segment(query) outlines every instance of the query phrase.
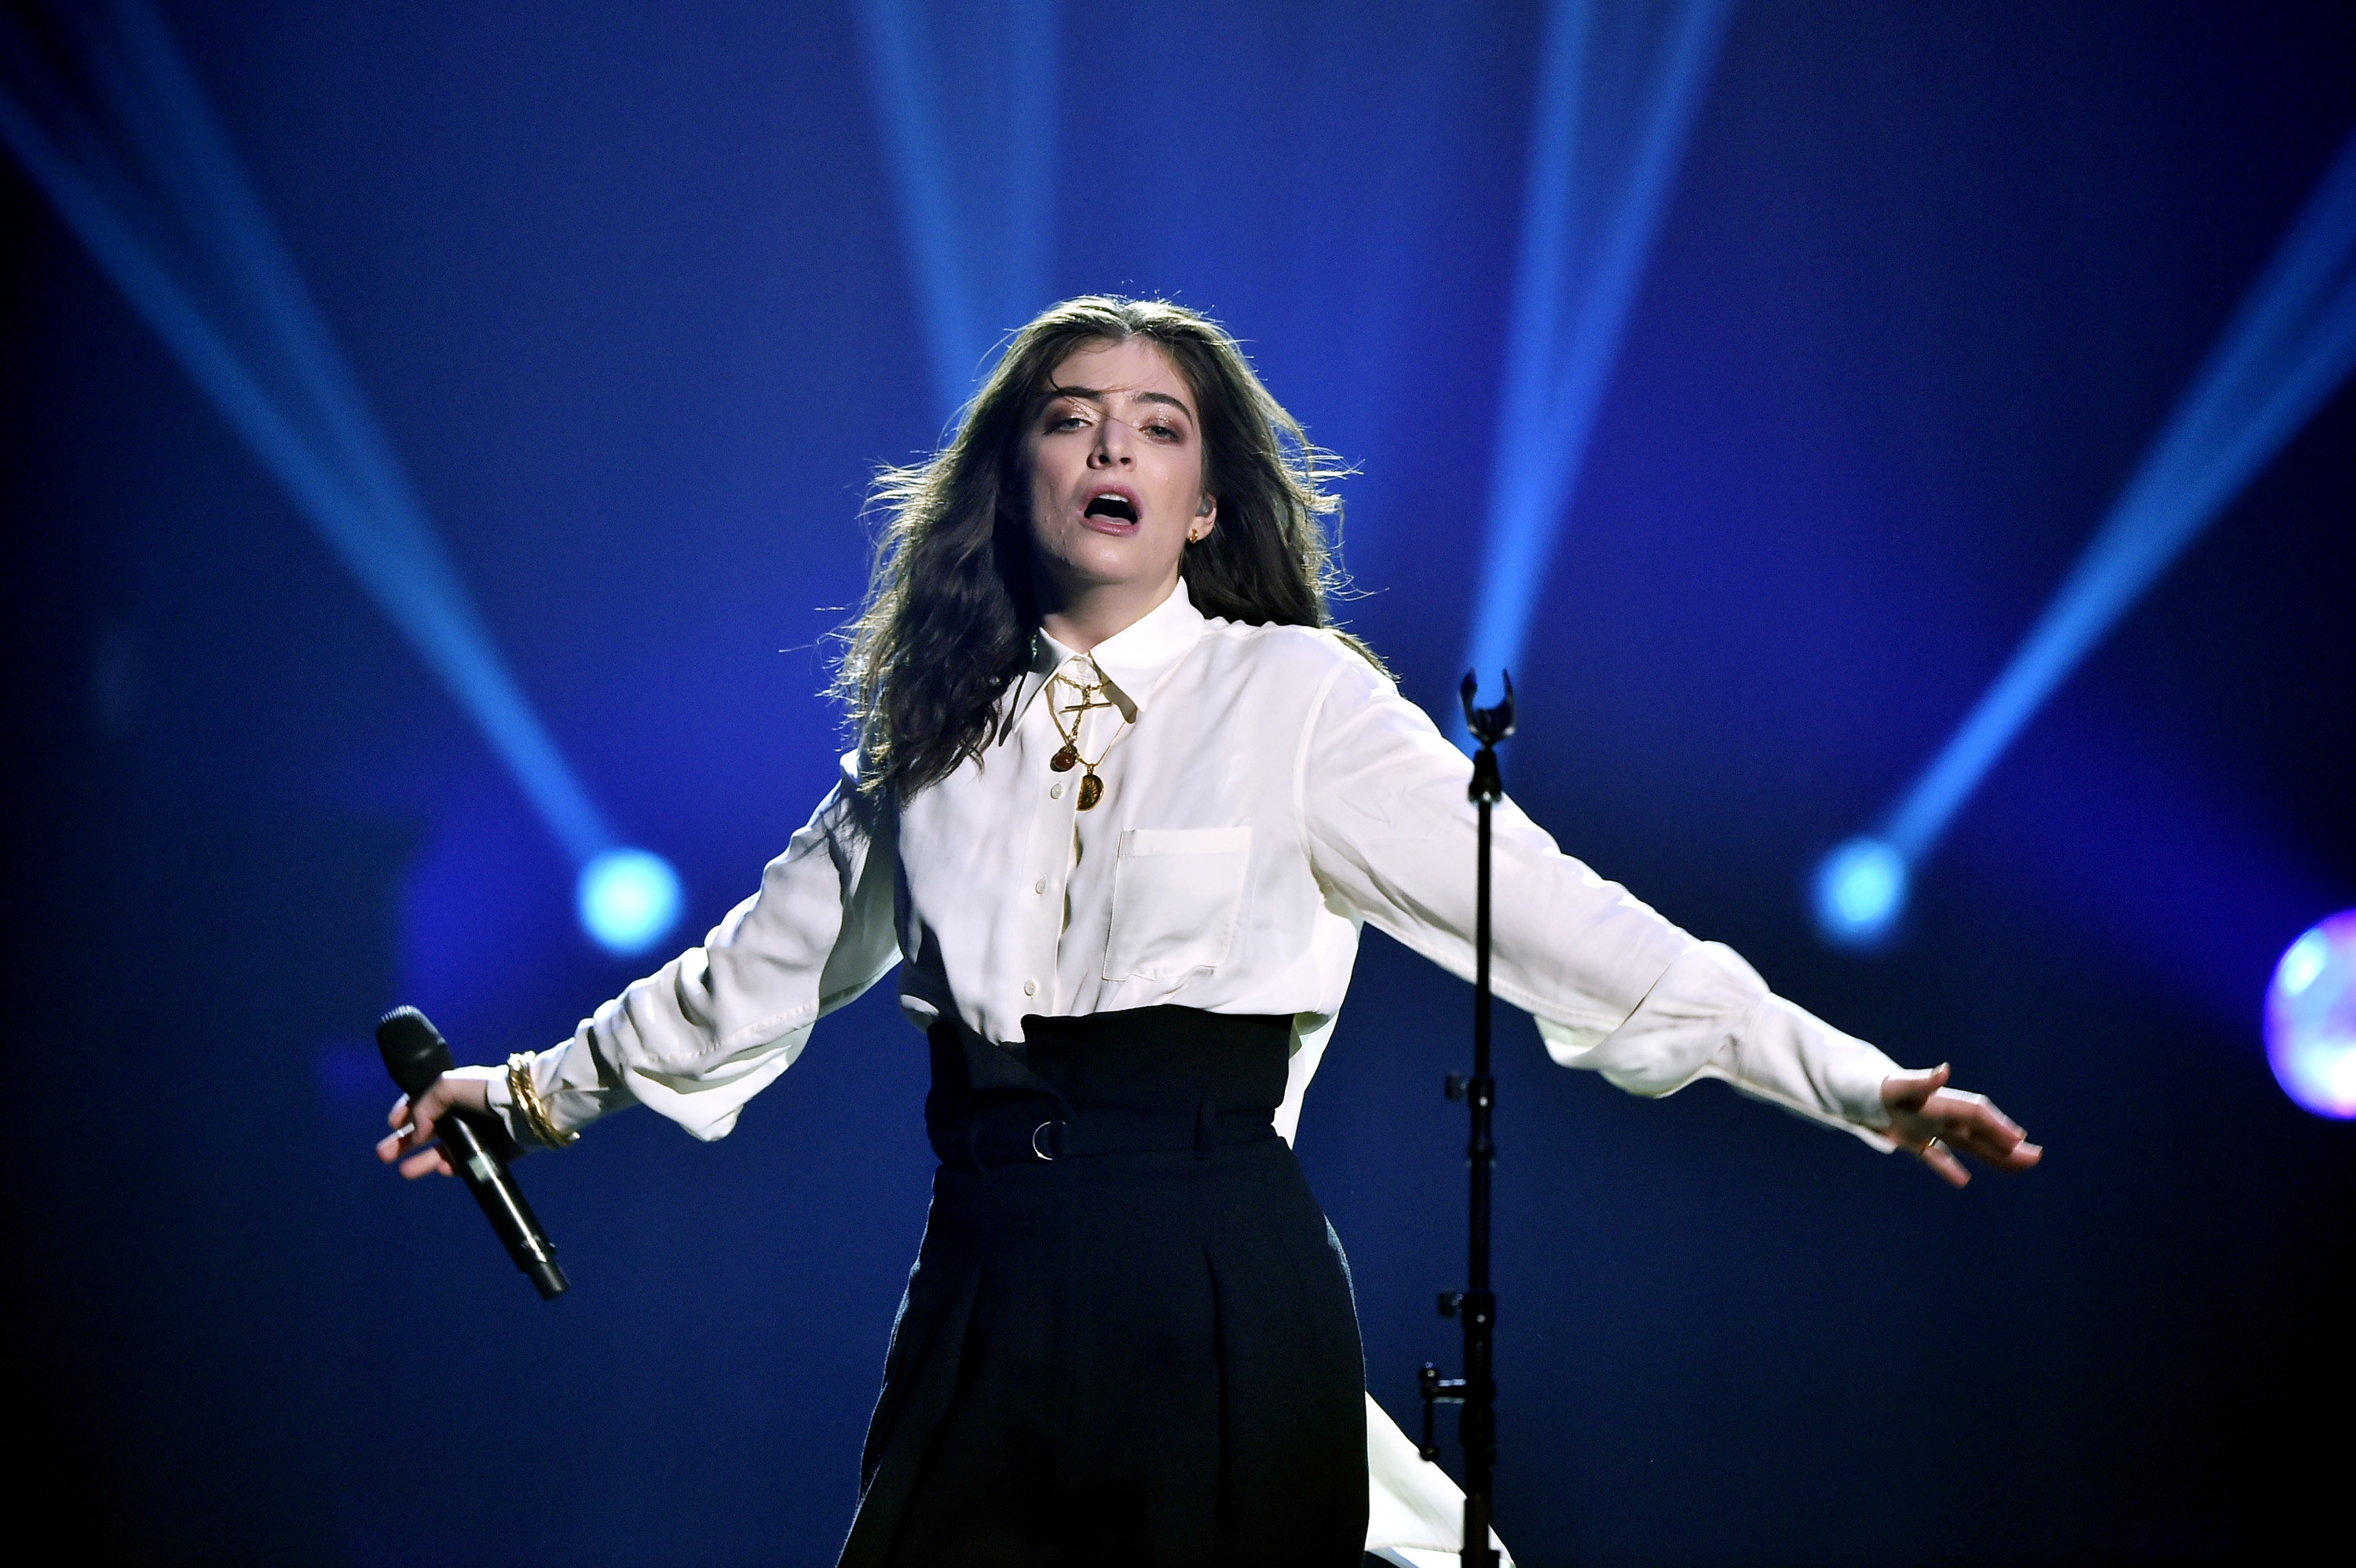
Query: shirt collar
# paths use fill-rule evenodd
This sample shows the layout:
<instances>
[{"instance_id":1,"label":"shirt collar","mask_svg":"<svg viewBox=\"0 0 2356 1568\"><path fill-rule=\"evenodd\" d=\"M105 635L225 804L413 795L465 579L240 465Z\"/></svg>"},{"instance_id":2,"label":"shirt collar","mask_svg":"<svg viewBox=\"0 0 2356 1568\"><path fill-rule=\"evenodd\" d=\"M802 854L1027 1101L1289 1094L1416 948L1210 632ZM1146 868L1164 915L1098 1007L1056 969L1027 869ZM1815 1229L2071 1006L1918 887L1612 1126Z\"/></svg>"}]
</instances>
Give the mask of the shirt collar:
<instances>
[{"instance_id":1,"label":"shirt collar","mask_svg":"<svg viewBox=\"0 0 2356 1568\"><path fill-rule=\"evenodd\" d=\"M1010 734L1030 703L1059 667L1074 657L1089 657L1105 680L1107 693L1120 709L1125 720L1133 722L1160 680L1203 635L1206 619L1194 607L1183 577L1162 603L1129 626L1097 645L1090 656L1083 656L1057 642L1043 629L1034 632L1032 659L1018 682L1001 724L1000 740Z\"/></svg>"}]
</instances>

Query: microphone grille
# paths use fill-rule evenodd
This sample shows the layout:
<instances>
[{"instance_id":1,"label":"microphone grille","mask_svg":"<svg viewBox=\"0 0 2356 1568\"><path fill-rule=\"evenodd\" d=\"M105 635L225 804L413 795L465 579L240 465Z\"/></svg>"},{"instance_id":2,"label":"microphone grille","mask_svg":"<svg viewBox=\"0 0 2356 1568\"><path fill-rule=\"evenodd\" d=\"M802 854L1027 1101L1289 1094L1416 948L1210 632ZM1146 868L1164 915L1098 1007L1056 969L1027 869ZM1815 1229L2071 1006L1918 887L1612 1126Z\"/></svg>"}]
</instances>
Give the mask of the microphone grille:
<instances>
[{"instance_id":1,"label":"microphone grille","mask_svg":"<svg viewBox=\"0 0 2356 1568\"><path fill-rule=\"evenodd\" d=\"M377 1026L377 1041L388 1072L404 1093L415 1097L455 1064L447 1041L423 1014L413 1007L403 1005L387 1013Z\"/></svg>"}]
</instances>

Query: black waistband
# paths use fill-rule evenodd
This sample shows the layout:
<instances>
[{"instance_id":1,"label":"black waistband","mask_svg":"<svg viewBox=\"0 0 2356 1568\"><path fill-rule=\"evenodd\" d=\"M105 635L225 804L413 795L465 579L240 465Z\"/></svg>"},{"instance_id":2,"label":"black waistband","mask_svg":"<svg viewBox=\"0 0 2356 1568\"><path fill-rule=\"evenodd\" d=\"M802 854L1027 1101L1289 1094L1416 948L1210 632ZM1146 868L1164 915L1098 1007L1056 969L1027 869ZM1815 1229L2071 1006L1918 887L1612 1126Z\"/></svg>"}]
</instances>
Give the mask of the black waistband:
<instances>
[{"instance_id":1,"label":"black waistband","mask_svg":"<svg viewBox=\"0 0 2356 1568\"><path fill-rule=\"evenodd\" d=\"M1212 1150L1273 1138L1272 1117L1285 1093L1291 1021L1289 1016L1226 1015L1171 1005L1071 1018L1024 1017L1023 1042L995 1045L947 1019L929 1030L934 1080L925 1111L933 1148L945 1164L972 1166L1040 1162L1115 1154Z\"/></svg>"}]
</instances>

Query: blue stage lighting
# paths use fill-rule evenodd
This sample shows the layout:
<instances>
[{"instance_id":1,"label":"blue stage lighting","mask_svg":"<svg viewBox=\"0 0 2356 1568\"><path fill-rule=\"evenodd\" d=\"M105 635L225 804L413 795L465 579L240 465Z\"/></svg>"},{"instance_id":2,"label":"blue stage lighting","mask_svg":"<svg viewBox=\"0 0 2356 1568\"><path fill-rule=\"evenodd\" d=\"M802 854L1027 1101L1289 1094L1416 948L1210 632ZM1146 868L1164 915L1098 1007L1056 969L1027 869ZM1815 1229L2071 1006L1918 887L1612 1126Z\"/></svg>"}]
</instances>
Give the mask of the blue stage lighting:
<instances>
[{"instance_id":1,"label":"blue stage lighting","mask_svg":"<svg viewBox=\"0 0 2356 1568\"><path fill-rule=\"evenodd\" d=\"M1847 840L1830 852L1819 865L1813 886L1816 927L1826 941L1838 947L1868 950L1888 939L1904 912L1911 876L1907 861L1891 845L1876 837L1862 836Z\"/></svg>"},{"instance_id":2,"label":"blue stage lighting","mask_svg":"<svg viewBox=\"0 0 2356 1568\"><path fill-rule=\"evenodd\" d=\"M2299 1105L2320 1115L2341 1119L2356 1118L2356 909L2326 919L2294 941L2278 962L2266 995L2265 1026L2269 1061L2280 1085Z\"/></svg>"},{"instance_id":3,"label":"blue stage lighting","mask_svg":"<svg viewBox=\"0 0 2356 1568\"><path fill-rule=\"evenodd\" d=\"M1598 4L1591 0L1556 0L1549 9L1533 115L1530 155L1482 568L1470 629L1469 667L1484 674L1517 664L1647 256L1730 9L1729 0L1670 0L1665 5Z\"/></svg>"},{"instance_id":4,"label":"blue stage lighting","mask_svg":"<svg viewBox=\"0 0 2356 1568\"><path fill-rule=\"evenodd\" d=\"M2154 581L2299 430L2356 366L2356 135L2351 136L2238 309L2085 551L2015 655L1944 747L1888 816L1877 834L1911 867L1927 855L1973 790L2054 688Z\"/></svg>"},{"instance_id":5,"label":"blue stage lighting","mask_svg":"<svg viewBox=\"0 0 2356 1568\"><path fill-rule=\"evenodd\" d=\"M858 14L885 146L891 162L932 359L935 398L945 416L962 407L1001 337L1047 304L1061 20L1055 0L860 0Z\"/></svg>"},{"instance_id":6,"label":"blue stage lighting","mask_svg":"<svg viewBox=\"0 0 2356 1568\"><path fill-rule=\"evenodd\" d=\"M600 946L619 956L633 956L647 951L670 932L679 919L682 892L678 876L667 861L650 851L634 848L614 848L595 855L582 868L577 883L578 910L583 927Z\"/></svg>"},{"instance_id":7,"label":"blue stage lighting","mask_svg":"<svg viewBox=\"0 0 2356 1568\"><path fill-rule=\"evenodd\" d=\"M477 725L571 859L586 862L616 839L514 677L199 89L156 16L137 0L59 12L62 36L86 58L95 100L83 103L26 48L0 51L0 134L116 284Z\"/></svg>"}]
</instances>

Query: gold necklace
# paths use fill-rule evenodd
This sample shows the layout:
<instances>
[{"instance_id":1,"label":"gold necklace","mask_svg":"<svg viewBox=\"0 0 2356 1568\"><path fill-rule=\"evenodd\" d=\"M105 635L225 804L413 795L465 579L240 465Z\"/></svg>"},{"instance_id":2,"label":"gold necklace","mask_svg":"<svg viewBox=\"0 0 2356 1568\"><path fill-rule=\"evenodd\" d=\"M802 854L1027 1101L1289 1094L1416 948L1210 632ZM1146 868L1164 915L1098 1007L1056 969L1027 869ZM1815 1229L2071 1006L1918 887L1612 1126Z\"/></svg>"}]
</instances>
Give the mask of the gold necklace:
<instances>
[{"instance_id":1,"label":"gold necklace","mask_svg":"<svg viewBox=\"0 0 2356 1568\"><path fill-rule=\"evenodd\" d=\"M1077 795L1077 810L1086 812L1100 802L1104 786L1095 769L1104 761L1119 732L1118 729L1093 763L1080 756L1077 744L1079 727L1088 710L1098 708L1118 709L1117 703L1098 698L1103 688L1101 682L1081 683L1059 672L1052 678L1047 695L1050 716L1065 743L1050 761L1051 771L1066 773L1076 765L1084 770ZM1053 686L1067 686L1080 699L1067 709L1058 708ZM1065 712L1074 715L1072 725L1066 730L1064 720Z\"/></svg>"}]
</instances>

